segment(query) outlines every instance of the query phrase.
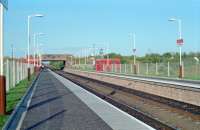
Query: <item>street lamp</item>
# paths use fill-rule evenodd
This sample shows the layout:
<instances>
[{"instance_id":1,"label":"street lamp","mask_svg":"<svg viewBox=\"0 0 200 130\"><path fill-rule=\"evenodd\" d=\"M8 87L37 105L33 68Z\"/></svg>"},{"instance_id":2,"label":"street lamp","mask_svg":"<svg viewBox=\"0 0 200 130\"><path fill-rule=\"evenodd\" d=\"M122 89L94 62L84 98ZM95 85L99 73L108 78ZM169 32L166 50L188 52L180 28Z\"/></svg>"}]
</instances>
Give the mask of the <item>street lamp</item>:
<instances>
[{"instance_id":1,"label":"street lamp","mask_svg":"<svg viewBox=\"0 0 200 130\"><path fill-rule=\"evenodd\" d=\"M182 57L182 53L181 55L182 51L182 48L181 48L183 44L184 40L183 42L182 33L182 20L181 19L171 18L167 21L173 22L177 22L178 24L178 36L179 36L177 40L177 45L179 46L180 58L179 56L180 61L179 66L179 78L183 78L183 72Z\"/></svg>"},{"instance_id":2,"label":"street lamp","mask_svg":"<svg viewBox=\"0 0 200 130\"><path fill-rule=\"evenodd\" d=\"M2 4L0 2L0 76L3 76L3 14L4 8Z\"/></svg>"},{"instance_id":3,"label":"street lamp","mask_svg":"<svg viewBox=\"0 0 200 130\"><path fill-rule=\"evenodd\" d=\"M42 54L40 53L42 53L42 49L40 49L44 44L39 43L41 44L39 44L37 40L37 49L38 61L37 60L38 65L36 66L41 67L42 58ZM40 33L39 36L46 35L44 33Z\"/></svg>"},{"instance_id":4,"label":"street lamp","mask_svg":"<svg viewBox=\"0 0 200 130\"><path fill-rule=\"evenodd\" d=\"M28 60L28 80L30 80L30 40L31 42L30 33L30 22L31 18L36 17L40 17L40 18L45 16L41 14L35 14L33 15L29 15L27 19L28 25L27 23L28 27L28 46L27 50Z\"/></svg>"},{"instance_id":5,"label":"street lamp","mask_svg":"<svg viewBox=\"0 0 200 130\"><path fill-rule=\"evenodd\" d=\"M42 55L41 52L42 54L42 49L39 49L40 48L44 45L43 44L39 44L38 46L38 67L41 67L42 65Z\"/></svg>"},{"instance_id":6,"label":"street lamp","mask_svg":"<svg viewBox=\"0 0 200 130\"><path fill-rule=\"evenodd\" d=\"M33 36L34 40L34 51L33 49L34 53L34 68L36 66L36 62L35 61L36 57L36 53L38 56L39 51L38 53L38 37L42 35L46 35L43 33L34 33L34 38ZM37 60L37 62L38 62L38 61Z\"/></svg>"},{"instance_id":7,"label":"street lamp","mask_svg":"<svg viewBox=\"0 0 200 130\"><path fill-rule=\"evenodd\" d=\"M133 49L132 49L134 57L134 74L137 74L137 70L136 61L136 42L135 41L136 37L135 33L130 33L129 36L130 34L130 38L131 46L133 43Z\"/></svg>"}]
</instances>

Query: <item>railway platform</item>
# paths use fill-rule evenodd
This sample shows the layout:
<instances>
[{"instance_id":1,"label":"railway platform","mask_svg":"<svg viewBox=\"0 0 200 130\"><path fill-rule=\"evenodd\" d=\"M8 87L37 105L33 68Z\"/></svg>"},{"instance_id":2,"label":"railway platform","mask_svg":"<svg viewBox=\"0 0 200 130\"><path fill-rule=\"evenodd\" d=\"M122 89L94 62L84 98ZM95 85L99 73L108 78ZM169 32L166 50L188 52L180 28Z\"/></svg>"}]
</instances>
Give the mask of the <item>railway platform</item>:
<instances>
[{"instance_id":1,"label":"railway platform","mask_svg":"<svg viewBox=\"0 0 200 130\"><path fill-rule=\"evenodd\" d=\"M153 130L153 128L124 112L112 105L108 103L77 85L55 73L48 69L44 69L40 74L36 82L33 87L31 94L27 100L26 106L20 105L17 107L25 107L26 109L17 115L21 115L18 121L15 120L15 116L11 116L10 122L6 124L12 127L5 126L4 129L15 129L26 130L30 129L45 130L107 130Z\"/></svg>"}]
</instances>

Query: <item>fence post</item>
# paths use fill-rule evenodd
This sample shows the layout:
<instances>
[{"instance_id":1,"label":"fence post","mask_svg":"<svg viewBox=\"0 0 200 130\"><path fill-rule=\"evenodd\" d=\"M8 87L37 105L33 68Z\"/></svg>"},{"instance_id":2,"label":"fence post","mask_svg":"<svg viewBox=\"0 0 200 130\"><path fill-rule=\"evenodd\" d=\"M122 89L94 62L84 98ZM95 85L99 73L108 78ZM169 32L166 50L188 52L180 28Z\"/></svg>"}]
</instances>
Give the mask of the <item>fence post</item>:
<instances>
[{"instance_id":1,"label":"fence post","mask_svg":"<svg viewBox=\"0 0 200 130\"><path fill-rule=\"evenodd\" d=\"M113 73L115 73L115 65L117 64L113 64Z\"/></svg>"},{"instance_id":2,"label":"fence post","mask_svg":"<svg viewBox=\"0 0 200 130\"><path fill-rule=\"evenodd\" d=\"M0 115L2 115L6 114L6 77L2 75L0 75Z\"/></svg>"},{"instance_id":3,"label":"fence post","mask_svg":"<svg viewBox=\"0 0 200 130\"><path fill-rule=\"evenodd\" d=\"M28 74L27 69L27 64L25 62L25 78L29 77L26 75Z\"/></svg>"},{"instance_id":4,"label":"fence post","mask_svg":"<svg viewBox=\"0 0 200 130\"><path fill-rule=\"evenodd\" d=\"M27 71L26 73L27 69L26 71L27 67L26 63L24 63L24 70L25 68L24 73L24 78L28 77L27 76Z\"/></svg>"},{"instance_id":5,"label":"fence post","mask_svg":"<svg viewBox=\"0 0 200 130\"><path fill-rule=\"evenodd\" d=\"M122 71L122 64L120 64L120 74Z\"/></svg>"},{"instance_id":6,"label":"fence post","mask_svg":"<svg viewBox=\"0 0 200 130\"><path fill-rule=\"evenodd\" d=\"M150 74L149 73L149 70L148 63L146 63L146 75Z\"/></svg>"},{"instance_id":7,"label":"fence post","mask_svg":"<svg viewBox=\"0 0 200 130\"><path fill-rule=\"evenodd\" d=\"M22 62L21 60L20 63L20 80L23 80L23 75L22 77L23 73Z\"/></svg>"},{"instance_id":8,"label":"fence post","mask_svg":"<svg viewBox=\"0 0 200 130\"><path fill-rule=\"evenodd\" d=\"M21 75L22 73L21 77L22 75L22 81L24 78L24 71L23 60L21 62L21 67L22 72Z\"/></svg>"},{"instance_id":9,"label":"fence post","mask_svg":"<svg viewBox=\"0 0 200 130\"><path fill-rule=\"evenodd\" d=\"M112 63L111 66L112 74L114 72L113 65Z\"/></svg>"},{"instance_id":10,"label":"fence post","mask_svg":"<svg viewBox=\"0 0 200 130\"><path fill-rule=\"evenodd\" d=\"M131 75L133 72L133 64L129 64L131 65Z\"/></svg>"},{"instance_id":11,"label":"fence post","mask_svg":"<svg viewBox=\"0 0 200 130\"><path fill-rule=\"evenodd\" d=\"M138 68L137 71L138 69L138 74L140 74L140 64L138 62Z\"/></svg>"},{"instance_id":12,"label":"fence post","mask_svg":"<svg viewBox=\"0 0 200 130\"><path fill-rule=\"evenodd\" d=\"M10 69L9 74L10 78L9 76L10 80L10 88L14 87L13 86L13 82L12 84L13 80L12 73L13 73L12 66L12 58L9 63L9 71Z\"/></svg>"},{"instance_id":13,"label":"fence post","mask_svg":"<svg viewBox=\"0 0 200 130\"><path fill-rule=\"evenodd\" d=\"M117 73L119 73L120 69L119 71L119 65L121 64L116 64L115 68Z\"/></svg>"},{"instance_id":14,"label":"fence post","mask_svg":"<svg viewBox=\"0 0 200 130\"><path fill-rule=\"evenodd\" d=\"M13 87L15 87L15 60L13 59L12 63L12 67L13 69L12 68L13 72Z\"/></svg>"},{"instance_id":15,"label":"fence post","mask_svg":"<svg viewBox=\"0 0 200 130\"><path fill-rule=\"evenodd\" d=\"M16 80L17 78L16 82L18 85L19 81L19 72L18 59L16 62Z\"/></svg>"},{"instance_id":16,"label":"fence post","mask_svg":"<svg viewBox=\"0 0 200 130\"><path fill-rule=\"evenodd\" d=\"M17 63L18 71L18 84L20 81L20 64L19 59Z\"/></svg>"},{"instance_id":17,"label":"fence post","mask_svg":"<svg viewBox=\"0 0 200 130\"><path fill-rule=\"evenodd\" d=\"M17 61L15 59L15 87L17 83Z\"/></svg>"},{"instance_id":18,"label":"fence post","mask_svg":"<svg viewBox=\"0 0 200 130\"><path fill-rule=\"evenodd\" d=\"M168 77L170 77L170 62L168 60Z\"/></svg>"},{"instance_id":19,"label":"fence post","mask_svg":"<svg viewBox=\"0 0 200 130\"><path fill-rule=\"evenodd\" d=\"M124 64L125 70L125 75L126 73L126 64Z\"/></svg>"},{"instance_id":20,"label":"fence post","mask_svg":"<svg viewBox=\"0 0 200 130\"><path fill-rule=\"evenodd\" d=\"M116 64L114 64L114 73L116 73Z\"/></svg>"},{"instance_id":21,"label":"fence post","mask_svg":"<svg viewBox=\"0 0 200 130\"><path fill-rule=\"evenodd\" d=\"M27 77L27 64L25 63L24 65L25 69L24 67L25 71L24 69L25 74L24 75L26 79Z\"/></svg>"},{"instance_id":22,"label":"fence post","mask_svg":"<svg viewBox=\"0 0 200 130\"><path fill-rule=\"evenodd\" d=\"M18 62L18 71L19 79L18 77L20 83L21 79L21 71L20 60Z\"/></svg>"},{"instance_id":23,"label":"fence post","mask_svg":"<svg viewBox=\"0 0 200 130\"><path fill-rule=\"evenodd\" d=\"M196 79L198 79L198 71L199 73L198 66L198 62L196 62L196 72L195 76L196 74Z\"/></svg>"},{"instance_id":24,"label":"fence post","mask_svg":"<svg viewBox=\"0 0 200 130\"><path fill-rule=\"evenodd\" d=\"M9 59L7 59L6 62L6 90L8 93L10 85L9 82L10 81L9 74Z\"/></svg>"},{"instance_id":25,"label":"fence post","mask_svg":"<svg viewBox=\"0 0 200 130\"><path fill-rule=\"evenodd\" d=\"M158 75L158 65L156 61L156 75Z\"/></svg>"},{"instance_id":26,"label":"fence post","mask_svg":"<svg viewBox=\"0 0 200 130\"><path fill-rule=\"evenodd\" d=\"M182 62L182 78L186 77L185 76L185 73L184 62Z\"/></svg>"}]
</instances>

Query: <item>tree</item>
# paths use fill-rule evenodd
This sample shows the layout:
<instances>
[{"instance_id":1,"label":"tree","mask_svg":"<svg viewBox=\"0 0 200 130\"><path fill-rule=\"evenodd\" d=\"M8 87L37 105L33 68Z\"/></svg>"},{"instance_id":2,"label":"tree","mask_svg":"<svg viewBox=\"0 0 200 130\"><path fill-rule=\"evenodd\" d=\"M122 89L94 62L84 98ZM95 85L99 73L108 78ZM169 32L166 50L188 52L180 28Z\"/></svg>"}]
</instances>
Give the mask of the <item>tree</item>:
<instances>
[{"instance_id":1,"label":"tree","mask_svg":"<svg viewBox=\"0 0 200 130\"><path fill-rule=\"evenodd\" d=\"M61 61L50 61L49 64L50 65L54 67L54 69L60 69L64 68L64 63Z\"/></svg>"}]
</instances>

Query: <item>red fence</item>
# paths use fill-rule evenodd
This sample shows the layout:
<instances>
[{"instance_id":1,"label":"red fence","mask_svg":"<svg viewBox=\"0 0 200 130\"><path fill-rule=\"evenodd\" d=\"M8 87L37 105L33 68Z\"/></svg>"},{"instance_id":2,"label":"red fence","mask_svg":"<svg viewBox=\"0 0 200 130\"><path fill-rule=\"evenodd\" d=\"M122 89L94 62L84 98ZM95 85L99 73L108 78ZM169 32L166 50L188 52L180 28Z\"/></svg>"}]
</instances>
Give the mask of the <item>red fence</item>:
<instances>
[{"instance_id":1,"label":"red fence","mask_svg":"<svg viewBox=\"0 0 200 130\"><path fill-rule=\"evenodd\" d=\"M119 70L120 68L120 62L121 64L120 59L116 58L114 59L97 59L95 63L96 71L99 71L97 72L102 71L111 71L112 69Z\"/></svg>"}]
</instances>

